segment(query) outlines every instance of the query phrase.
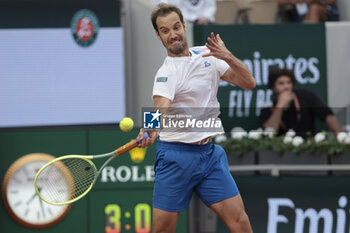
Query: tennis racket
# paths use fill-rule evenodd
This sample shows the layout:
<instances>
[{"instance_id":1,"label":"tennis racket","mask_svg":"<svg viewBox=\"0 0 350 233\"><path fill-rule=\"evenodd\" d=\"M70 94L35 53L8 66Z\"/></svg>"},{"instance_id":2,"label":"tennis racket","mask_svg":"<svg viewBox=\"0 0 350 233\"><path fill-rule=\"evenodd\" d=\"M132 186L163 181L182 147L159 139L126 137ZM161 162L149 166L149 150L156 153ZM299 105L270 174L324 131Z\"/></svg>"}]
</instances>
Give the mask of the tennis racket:
<instances>
[{"instance_id":1,"label":"tennis racket","mask_svg":"<svg viewBox=\"0 0 350 233\"><path fill-rule=\"evenodd\" d=\"M114 158L123 154L136 147L140 142L142 141L138 138L120 147L113 152L97 155L68 155L59 157L49 162L39 169L35 177L34 182L35 190L38 196L44 201L53 205L66 205L77 201L86 195L93 187L102 171ZM92 159L108 158L98 170L92 161ZM145 131L144 138L148 138L148 135Z\"/></svg>"}]
</instances>

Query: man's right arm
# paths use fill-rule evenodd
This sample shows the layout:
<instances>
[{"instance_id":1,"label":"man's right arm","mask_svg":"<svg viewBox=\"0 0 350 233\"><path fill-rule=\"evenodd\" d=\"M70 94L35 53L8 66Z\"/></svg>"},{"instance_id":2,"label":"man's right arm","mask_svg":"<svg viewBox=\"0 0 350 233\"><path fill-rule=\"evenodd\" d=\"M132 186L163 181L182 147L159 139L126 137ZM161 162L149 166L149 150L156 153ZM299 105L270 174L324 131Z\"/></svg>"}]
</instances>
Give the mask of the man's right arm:
<instances>
[{"instance_id":1,"label":"man's right arm","mask_svg":"<svg viewBox=\"0 0 350 233\"><path fill-rule=\"evenodd\" d=\"M154 97L153 95L153 100L155 108L157 109L162 108L166 109L166 108L170 107L170 103L171 103L170 99L167 98L162 96L156 95Z\"/></svg>"},{"instance_id":2,"label":"man's right arm","mask_svg":"<svg viewBox=\"0 0 350 233\"><path fill-rule=\"evenodd\" d=\"M279 130L280 124L282 117L283 113L283 109L281 108L275 108L272 112L270 116L267 120L263 125L264 128L274 128L275 132L278 132Z\"/></svg>"},{"instance_id":3,"label":"man's right arm","mask_svg":"<svg viewBox=\"0 0 350 233\"><path fill-rule=\"evenodd\" d=\"M272 113L268 119L263 123L263 127L266 128L274 128L276 133L277 132L279 131L280 124L282 117L284 109L288 108L295 94L294 93L289 91L282 92L284 93L279 94L277 103L272 112Z\"/></svg>"}]
</instances>

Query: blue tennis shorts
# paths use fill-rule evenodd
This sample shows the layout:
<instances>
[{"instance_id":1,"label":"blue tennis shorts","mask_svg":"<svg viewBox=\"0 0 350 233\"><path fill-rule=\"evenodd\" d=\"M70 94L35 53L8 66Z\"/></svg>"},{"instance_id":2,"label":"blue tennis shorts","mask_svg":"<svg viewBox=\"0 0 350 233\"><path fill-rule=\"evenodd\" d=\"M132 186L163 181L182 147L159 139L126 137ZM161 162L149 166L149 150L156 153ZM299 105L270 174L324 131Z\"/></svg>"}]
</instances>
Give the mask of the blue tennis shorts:
<instances>
[{"instance_id":1,"label":"blue tennis shorts","mask_svg":"<svg viewBox=\"0 0 350 233\"><path fill-rule=\"evenodd\" d=\"M203 145L199 145L168 142L158 140L156 150L156 159L154 167L155 171L155 181L153 199L153 206L160 209L171 212L179 212L187 209L191 199L194 190L200 198L207 206L234 196L238 195L239 191L235 182L229 171L226 154L222 147L211 143Z\"/></svg>"}]
</instances>

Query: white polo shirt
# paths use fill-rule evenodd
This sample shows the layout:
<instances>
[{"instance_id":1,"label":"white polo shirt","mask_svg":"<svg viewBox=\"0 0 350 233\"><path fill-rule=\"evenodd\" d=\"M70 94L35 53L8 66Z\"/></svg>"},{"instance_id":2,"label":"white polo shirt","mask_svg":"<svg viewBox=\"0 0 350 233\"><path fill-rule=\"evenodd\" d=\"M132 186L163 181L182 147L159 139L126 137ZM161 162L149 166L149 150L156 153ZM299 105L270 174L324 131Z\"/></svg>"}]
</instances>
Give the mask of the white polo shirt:
<instances>
[{"instance_id":1,"label":"white polo shirt","mask_svg":"<svg viewBox=\"0 0 350 233\"><path fill-rule=\"evenodd\" d=\"M210 136L215 136L224 132L221 121L218 117L220 113L220 105L217 99L217 93L220 81L220 76L221 78L230 66L224 61L216 58L212 56L208 57L202 57L202 54L209 53L209 49L205 46L191 48L190 49L191 56L179 57L166 57L165 61L158 71L155 77L153 89L153 95L165 97L171 100L170 108L176 111L168 114L170 118L175 117L178 121L183 115L183 119L191 115L196 119L201 118L212 126L215 124L215 130L211 129L207 130L199 124L194 127L183 128L178 125L174 126L168 121L163 123L163 128L160 132L160 140L173 142L194 143ZM216 130L219 122L222 126ZM192 120L189 126L193 126L194 121Z\"/></svg>"}]
</instances>

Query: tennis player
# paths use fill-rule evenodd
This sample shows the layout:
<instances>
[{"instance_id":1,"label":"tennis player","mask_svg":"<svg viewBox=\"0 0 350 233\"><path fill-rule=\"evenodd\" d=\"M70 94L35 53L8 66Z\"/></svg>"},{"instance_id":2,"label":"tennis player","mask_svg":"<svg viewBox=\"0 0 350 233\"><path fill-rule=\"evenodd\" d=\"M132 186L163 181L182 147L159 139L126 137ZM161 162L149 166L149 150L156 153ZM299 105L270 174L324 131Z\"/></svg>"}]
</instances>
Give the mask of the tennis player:
<instances>
[{"instance_id":1,"label":"tennis player","mask_svg":"<svg viewBox=\"0 0 350 233\"><path fill-rule=\"evenodd\" d=\"M239 233L253 232L236 184L229 171L227 159L225 151L219 146L211 143L212 137L225 132L221 128L221 132L198 132L190 133L182 132L172 133L161 129L157 143L155 167L155 180L153 200L153 232L175 232L179 212L187 209L193 192L196 192L202 201L219 216L232 232ZM167 50L167 56L163 64L156 74L153 90L153 99L156 109L177 108L185 109L198 108L216 108L216 118L219 114L219 104L217 100L217 93L220 80L224 80L246 89L251 89L255 87L255 81L247 67L228 50L219 35L211 34L205 46L189 48L185 35L186 27L181 11L176 6L160 3L152 12L151 20L157 36ZM141 131L139 136L142 141L139 147L145 147L151 145L158 136L157 132L149 132L149 138L144 139Z\"/></svg>"}]
</instances>

